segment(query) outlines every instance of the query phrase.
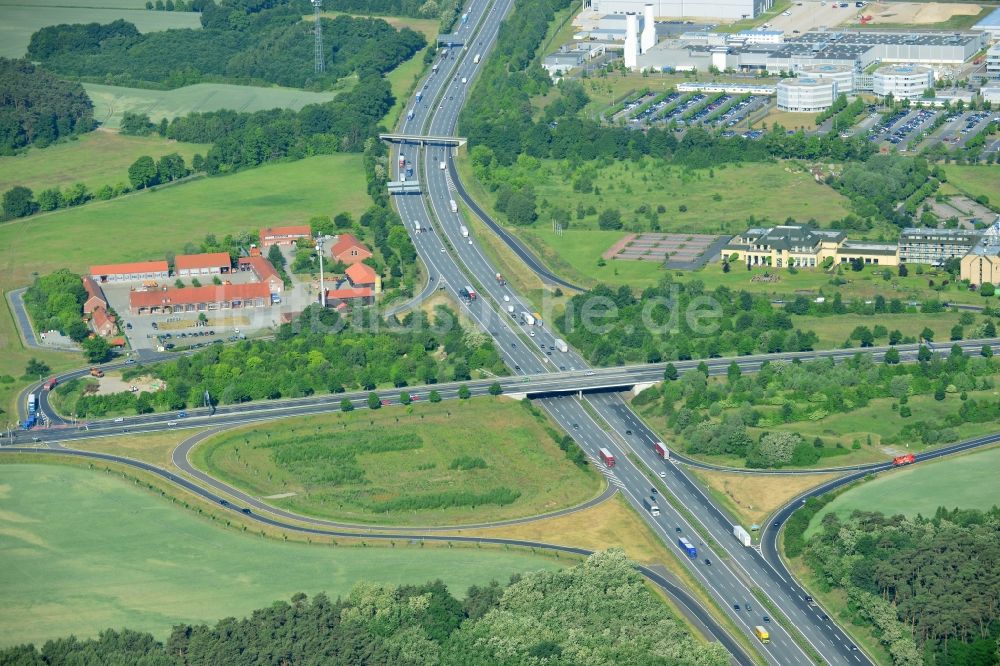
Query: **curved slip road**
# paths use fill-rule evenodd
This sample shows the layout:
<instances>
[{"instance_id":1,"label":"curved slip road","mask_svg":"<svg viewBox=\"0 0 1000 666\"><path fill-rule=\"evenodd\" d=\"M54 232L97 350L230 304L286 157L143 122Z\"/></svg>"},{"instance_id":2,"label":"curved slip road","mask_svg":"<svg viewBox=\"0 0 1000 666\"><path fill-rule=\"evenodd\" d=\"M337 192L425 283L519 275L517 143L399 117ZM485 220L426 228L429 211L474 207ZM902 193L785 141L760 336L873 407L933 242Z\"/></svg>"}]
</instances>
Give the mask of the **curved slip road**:
<instances>
[{"instance_id":1,"label":"curved slip road","mask_svg":"<svg viewBox=\"0 0 1000 666\"><path fill-rule=\"evenodd\" d=\"M348 523L316 518L274 507L257 498L198 469L190 461L190 452L207 438L228 430L232 426L220 426L196 434L183 441L173 450L171 457L173 465L190 476L208 485L216 491L223 493L259 510L287 519L309 524L340 529L370 530L375 529L388 529L382 525ZM391 529L403 531L434 532L491 528L522 524L569 515L597 506L614 496L618 490L613 485L608 484L602 493L583 503L552 512L519 518L486 523L423 527L392 526Z\"/></svg>"}]
</instances>

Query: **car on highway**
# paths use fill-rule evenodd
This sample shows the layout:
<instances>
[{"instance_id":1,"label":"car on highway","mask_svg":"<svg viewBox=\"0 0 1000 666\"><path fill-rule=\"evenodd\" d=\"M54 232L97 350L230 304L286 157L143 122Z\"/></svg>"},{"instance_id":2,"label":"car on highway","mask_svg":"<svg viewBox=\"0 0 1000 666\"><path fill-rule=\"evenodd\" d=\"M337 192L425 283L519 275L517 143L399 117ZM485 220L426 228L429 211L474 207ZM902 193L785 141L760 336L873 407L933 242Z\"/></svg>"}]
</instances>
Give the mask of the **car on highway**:
<instances>
[{"instance_id":1,"label":"car on highway","mask_svg":"<svg viewBox=\"0 0 1000 666\"><path fill-rule=\"evenodd\" d=\"M655 495L659 492L658 491L655 487L651 487L650 490L653 495Z\"/></svg>"},{"instance_id":2,"label":"car on highway","mask_svg":"<svg viewBox=\"0 0 1000 666\"><path fill-rule=\"evenodd\" d=\"M136 363L135 359L127 359L125 362L126 365L131 365Z\"/></svg>"},{"instance_id":3,"label":"car on highway","mask_svg":"<svg viewBox=\"0 0 1000 666\"><path fill-rule=\"evenodd\" d=\"M187 412L182 410L177 413L177 417L180 418L184 418L188 416Z\"/></svg>"},{"instance_id":4,"label":"car on highway","mask_svg":"<svg viewBox=\"0 0 1000 666\"><path fill-rule=\"evenodd\" d=\"M252 513L250 508L245 507L241 509L241 512L247 515L249 515Z\"/></svg>"},{"instance_id":5,"label":"car on highway","mask_svg":"<svg viewBox=\"0 0 1000 666\"><path fill-rule=\"evenodd\" d=\"M739 603L734 603L733 606L734 610L738 610L737 611L741 610L741 607Z\"/></svg>"},{"instance_id":6,"label":"car on highway","mask_svg":"<svg viewBox=\"0 0 1000 666\"><path fill-rule=\"evenodd\" d=\"M666 478L666 473L661 471L659 474L660 478Z\"/></svg>"},{"instance_id":7,"label":"car on highway","mask_svg":"<svg viewBox=\"0 0 1000 666\"><path fill-rule=\"evenodd\" d=\"M678 527L675 528L675 530L677 533L681 533L682 532L682 528L678 526Z\"/></svg>"},{"instance_id":8,"label":"car on highway","mask_svg":"<svg viewBox=\"0 0 1000 666\"><path fill-rule=\"evenodd\" d=\"M229 506L229 502L227 500L223 499L220 500L220 505L227 507Z\"/></svg>"},{"instance_id":9,"label":"car on highway","mask_svg":"<svg viewBox=\"0 0 1000 666\"><path fill-rule=\"evenodd\" d=\"M381 400L381 403L379 403L383 406L388 406L391 404L389 400Z\"/></svg>"},{"instance_id":10,"label":"car on highway","mask_svg":"<svg viewBox=\"0 0 1000 666\"><path fill-rule=\"evenodd\" d=\"M745 610L749 612L752 610L750 604L746 604L745 606Z\"/></svg>"},{"instance_id":11,"label":"car on highway","mask_svg":"<svg viewBox=\"0 0 1000 666\"><path fill-rule=\"evenodd\" d=\"M711 566L711 560L705 557L704 562L707 566Z\"/></svg>"},{"instance_id":12,"label":"car on highway","mask_svg":"<svg viewBox=\"0 0 1000 666\"><path fill-rule=\"evenodd\" d=\"M124 422L124 417L118 417L114 419L115 424L116 423L120 423Z\"/></svg>"},{"instance_id":13,"label":"car on highway","mask_svg":"<svg viewBox=\"0 0 1000 666\"><path fill-rule=\"evenodd\" d=\"M764 615L762 619L764 621L762 622L768 623L772 620L771 619L768 615Z\"/></svg>"},{"instance_id":14,"label":"car on highway","mask_svg":"<svg viewBox=\"0 0 1000 666\"><path fill-rule=\"evenodd\" d=\"M588 371L584 374L587 376L594 376L595 374L595 372L591 370L592 371Z\"/></svg>"},{"instance_id":15,"label":"car on highway","mask_svg":"<svg viewBox=\"0 0 1000 666\"><path fill-rule=\"evenodd\" d=\"M820 615L820 619L824 621L828 621L830 619L828 615L829 614L824 613Z\"/></svg>"}]
</instances>

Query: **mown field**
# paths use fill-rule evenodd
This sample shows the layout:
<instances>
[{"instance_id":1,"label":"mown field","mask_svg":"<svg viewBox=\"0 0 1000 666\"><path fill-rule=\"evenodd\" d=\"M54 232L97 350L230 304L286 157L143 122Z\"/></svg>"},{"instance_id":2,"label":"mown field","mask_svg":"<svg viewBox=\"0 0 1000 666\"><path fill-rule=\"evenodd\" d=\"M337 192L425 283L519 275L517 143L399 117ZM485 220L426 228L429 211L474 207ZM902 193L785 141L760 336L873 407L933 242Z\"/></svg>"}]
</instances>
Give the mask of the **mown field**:
<instances>
[{"instance_id":1,"label":"mown field","mask_svg":"<svg viewBox=\"0 0 1000 666\"><path fill-rule=\"evenodd\" d=\"M1000 470L1000 447L987 450L881 474L878 478L851 489L835 499L813 518L806 533L807 538L818 530L824 515L832 511L844 519L856 510L872 511L877 510L887 515L903 514L909 516L922 515L931 517L939 506L950 508L987 509L1000 503L1000 493L995 480Z\"/></svg>"},{"instance_id":2,"label":"mown field","mask_svg":"<svg viewBox=\"0 0 1000 666\"><path fill-rule=\"evenodd\" d=\"M335 98L339 92L312 92L292 88L248 86L218 83L201 83L170 90L154 90L85 83L84 87L94 103L94 118L107 128L118 128L124 112L145 113L156 123L163 118L169 119L193 112L204 112L226 109L249 112L277 108L288 108L297 110L309 104L326 102Z\"/></svg>"},{"instance_id":3,"label":"mown field","mask_svg":"<svg viewBox=\"0 0 1000 666\"><path fill-rule=\"evenodd\" d=\"M460 597L470 585L507 580L512 573L558 567L557 560L491 549L338 546L286 543L221 528L114 475L75 467L40 464L0 464L0 487L4 504L0 517L0 586L4 591L4 603L0 609L0 645L42 641L59 636L93 637L104 627L128 627L166 638L173 624L181 622L213 622L226 616L238 616L301 591L311 595L324 591L333 598L347 593L358 580L391 584L416 583L440 578Z\"/></svg>"},{"instance_id":4,"label":"mown field","mask_svg":"<svg viewBox=\"0 0 1000 666\"><path fill-rule=\"evenodd\" d=\"M488 522L538 514L577 504L599 493L602 485L599 475L583 471L568 460L542 426L521 405L505 399L485 398L448 403L431 404L421 401L408 408L332 414L253 426L225 433L197 447L192 454L192 462L201 469L257 496L293 495L269 500L277 506L307 514L352 522L409 525L444 525Z\"/></svg>"},{"instance_id":5,"label":"mown field","mask_svg":"<svg viewBox=\"0 0 1000 666\"><path fill-rule=\"evenodd\" d=\"M12 58L24 57L32 33L43 27L51 25L95 22L105 24L118 19L124 19L134 24L140 32L150 32L178 28L200 28L200 15L193 12L146 11L140 0L61 0L0 0L0 56Z\"/></svg>"},{"instance_id":6,"label":"mown field","mask_svg":"<svg viewBox=\"0 0 1000 666\"><path fill-rule=\"evenodd\" d=\"M17 185L29 187L36 193L50 187L64 188L82 181L92 192L107 184L113 186L120 182L128 183L128 167L143 154L156 158L175 152L181 155L189 166L194 153L205 154L209 146L167 140L157 136L125 136L106 131L95 131L82 136L77 140L53 145L43 149L32 148L18 155L0 157L0 192Z\"/></svg>"}]
</instances>

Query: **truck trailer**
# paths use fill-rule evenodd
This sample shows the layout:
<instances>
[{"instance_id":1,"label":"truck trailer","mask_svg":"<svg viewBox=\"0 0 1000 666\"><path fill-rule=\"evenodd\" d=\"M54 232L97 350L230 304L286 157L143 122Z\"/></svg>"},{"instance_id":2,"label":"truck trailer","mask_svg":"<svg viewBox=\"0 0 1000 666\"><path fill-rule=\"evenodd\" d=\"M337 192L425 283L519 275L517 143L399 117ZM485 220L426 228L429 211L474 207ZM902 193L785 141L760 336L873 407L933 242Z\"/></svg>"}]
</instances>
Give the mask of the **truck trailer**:
<instances>
[{"instance_id":1,"label":"truck trailer","mask_svg":"<svg viewBox=\"0 0 1000 666\"><path fill-rule=\"evenodd\" d=\"M669 451L666 446L663 442L656 442L654 445L654 452L660 457L665 460L669 460Z\"/></svg>"},{"instance_id":2,"label":"truck trailer","mask_svg":"<svg viewBox=\"0 0 1000 666\"><path fill-rule=\"evenodd\" d=\"M407 115L406 117L408 121L413 120L415 114L413 109L409 109L411 110L408 110Z\"/></svg>"},{"instance_id":3,"label":"truck trailer","mask_svg":"<svg viewBox=\"0 0 1000 666\"><path fill-rule=\"evenodd\" d=\"M645 509L649 512L651 516L656 517L660 516L660 511L656 502L655 498L643 498L643 504Z\"/></svg>"},{"instance_id":4,"label":"truck trailer","mask_svg":"<svg viewBox=\"0 0 1000 666\"><path fill-rule=\"evenodd\" d=\"M523 311L521 315L522 322L529 326L533 326L535 323L535 318L529 312Z\"/></svg>"},{"instance_id":5,"label":"truck trailer","mask_svg":"<svg viewBox=\"0 0 1000 666\"><path fill-rule=\"evenodd\" d=\"M400 153L398 159L398 165L400 169L404 169L406 165L406 159L404 154Z\"/></svg>"},{"instance_id":6,"label":"truck trailer","mask_svg":"<svg viewBox=\"0 0 1000 666\"><path fill-rule=\"evenodd\" d=\"M615 459L612 453L607 449L602 447L599 451L600 456L605 465L610 468L615 466Z\"/></svg>"},{"instance_id":7,"label":"truck trailer","mask_svg":"<svg viewBox=\"0 0 1000 666\"><path fill-rule=\"evenodd\" d=\"M769 643L769 634L767 630L762 626L758 625L759 626L755 626L754 631L756 636L761 642L765 644Z\"/></svg>"},{"instance_id":8,"label":"truck trailer","mask_svg":"<svg viewBox=\"0 0 1000 666\"><path fill-rule=\"evenodd\" d=\"M566 342L562 339L556 338L554 341L554 345L557 350L564 353L568 351L568 346Z\"/></svg>"},{"instance_id":9,"label":"truck trailer","mask_svg":"<svg viewBox=\"0 0 1000 666\"><path fill-rule=\"evenodd\" d=\"M468 228L464 225L460 225L460 232L463 238L468 238L469 236L469 232Z\"/></svg>"},{"instance_id":10,"label":"truck trailer","mask_svg":"<svg viewBox=\"0 0 1000 666\"><path fill-rule=\"evenodd\" d=\"M416 91L416 101L417 103L421 102L423 93L423 89Z\"/></svg>"},{"instance_id":11,"label":"truck trailer","mask_svg":"<svg viewBox=\"0 0 1000 666\"><path fill-rule=\"evenodd\" d=\"M750 534L740 525L733 525L733 534L740 542L744 547L750 547L752 544L752 539Z\"/></svg>"},{"instance_id":12,"label":"truck trailer","mask_svg":"<svg viewBox=\"0 0 1000 666\"><path fill-rule=\"evenodd\" d=\"M458 208L457 203L454 199L450 199L450 208L452 213L456 213L458 212Z\"/></svg>"},{"instance_id":13,"label":"truck trailer","mask_svg":"<svg viewBox=\"0 0 1000 666\"><path fill-rule=\"evenodd\" d=\"M892 465L896 467L914 463L915 462L915 458L914 454L906 454L906 455L894 457Z\"/></svg>"},{"instance_id":14,"label":"truck trailer","mask_svg":"<svg viewBox=\"0 0 1000 666\"><path fill-rule=\"evenodd\" d=\"M465 291L469 300L476 300L477 295L473 287L466 285L464 288Z\"/></svg>"},{"instance_id":15,"label":"truck trailer","mask_svg":"<svg viewBox=\"0 0 1000 666\"><path fill-rule=\"evenodd\" d=\"M473 64L479 64L481 57L479 53L475 54L473 62L475 63Z\"/></svg>"},{"instance_id":16,"label":"truck trailer","mask_svg":"<svg viewBox=\"0 0 1000 666\"><path fill-rule=\"evenodd\" d=\"M696 559L698 555L697 553L697 549L692 545L690 541L683 537L678 539L678 544L681 549L687 554L689 558Z\"/></svg>"},{"instance_id":17,"label":"truck trailer","mask_svg":"<svg viewBox=\"0 0 1000 666\"><path fill-rule=\"evenodd\" d=\"M44 383L44 390L52 390L57 384L57 380L54 376Z\"/></svg>"},{"instance_id":18,"label":"truck trailer","mask_svg":"<svg viewBox=\"0 0 1000 666\"><path fill-rule=\"evenodd\" d=\"M506 285L506 281L504 277L503 277L501 273L497 272L495 276L496 281L498 285L502 286Z\"/></svg>"},{"instance_id":19,"label":"truck trailer","mask_svg":"<svg viewBox=\"0 0 1000 666\"><path fill-rule=\"evenodd\" d=\"M422 230L420 222L417 220L413 220L413 225L415 233L420 233Z\"/></svg>"}]
</instances>

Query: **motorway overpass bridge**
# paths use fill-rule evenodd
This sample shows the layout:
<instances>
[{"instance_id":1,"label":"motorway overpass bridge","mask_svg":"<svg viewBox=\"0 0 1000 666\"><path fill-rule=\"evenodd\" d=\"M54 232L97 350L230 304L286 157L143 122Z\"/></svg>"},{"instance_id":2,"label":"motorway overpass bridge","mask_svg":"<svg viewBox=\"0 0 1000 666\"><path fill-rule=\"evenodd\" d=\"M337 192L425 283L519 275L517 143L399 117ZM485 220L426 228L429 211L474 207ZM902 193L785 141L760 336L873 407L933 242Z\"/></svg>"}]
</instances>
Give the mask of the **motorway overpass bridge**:
<instances>
[{"instance_id":1,"label":"motorway overpass bridge","mask_svg":"<svg viewBox=\"0 0 1000 666\"><path fill-rule=\"evenodd\" d=\"M391 143L395 143L425 146L425 145L448 146L458 147L463 146L467 143L467 138L462 137L446 136L423 135L399 133L383 133L378 135L381 140Z\"/></svg>"}]
</instances>

